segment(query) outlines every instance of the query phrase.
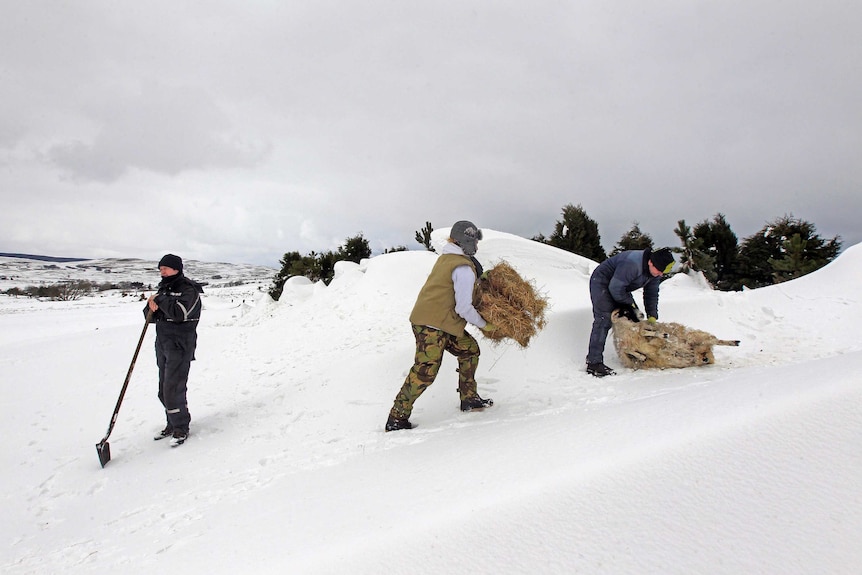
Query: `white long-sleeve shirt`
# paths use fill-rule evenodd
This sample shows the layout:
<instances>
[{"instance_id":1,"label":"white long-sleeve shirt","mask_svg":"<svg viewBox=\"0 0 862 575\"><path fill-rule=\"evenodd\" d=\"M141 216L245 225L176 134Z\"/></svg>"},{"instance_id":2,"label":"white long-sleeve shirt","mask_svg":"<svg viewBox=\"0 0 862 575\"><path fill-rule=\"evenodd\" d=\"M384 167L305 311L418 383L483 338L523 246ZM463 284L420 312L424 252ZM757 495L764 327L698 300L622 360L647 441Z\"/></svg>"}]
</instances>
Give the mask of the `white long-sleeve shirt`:
<instances>
[{"instance_id":1,"label":"white long-sleeve shirt","mask_svg":"<svg viewBox=\"0 0 862 575\"><path fill-rule=\"evenodd\" d=\"M454 286L455 304L455 309L456 313L470 323L481 329L485 327L487 323L475 308L472 302L474 284L475 286L476 276L471 266L465 264L455 268L452 273L452 278ZM461 247L451 242L446 244L441 252L444 254L452 254L465 255Z\"/></svg>"}]
</instances>

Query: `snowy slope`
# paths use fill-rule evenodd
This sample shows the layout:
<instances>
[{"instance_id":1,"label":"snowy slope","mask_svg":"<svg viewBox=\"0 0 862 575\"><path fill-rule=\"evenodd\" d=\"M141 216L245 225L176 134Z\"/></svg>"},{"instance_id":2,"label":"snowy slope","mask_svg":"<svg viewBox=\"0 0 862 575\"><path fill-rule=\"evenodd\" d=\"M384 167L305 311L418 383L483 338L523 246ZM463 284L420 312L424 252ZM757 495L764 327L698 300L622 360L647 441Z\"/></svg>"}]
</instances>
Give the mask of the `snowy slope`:
<instances>
[{"instance_id":1,"label":"snowy slope","mask_svg":"<svg viewBox=\"0 0 862 575\"><path fill-rule=\"evenodd\" d=\"M330 287L293 278L278 303L251 286L208 289L190 386L193 437L177 450L150 439L164 419L156 396L153 333L148 333L111 440L112 461L102 470L94 446L104 433L143 324L142 302L116 295L71 302L40 303L0 296L0 370L3 374L3 536L8 543L0 556L2 573L150 573L159 568L194 573L799 573L862 573L862 406L857 378L862 360L860 285L862 246L853 246L826 268L787 284L738 293L712 292L693 277L675 276L661 287L661 317L742 341L740 348L715 348L717 365L683 370L633 372L620 368L609 341L606 360L620 375L596 380L582 370L591 319L587 283L595 262L504 233L487 230L478 255L486 268L504 258L551 298L548 327L525 349L483 341L478 377L480 393L495 398L495 407L479 414L458 412L454 358L447 358L436 383L417 402L413 417L417 430L382 433L387 411L412 361L413 343L407 316L436 255L426 252L396 252L354 264L342 263Z\"/></svg>"}]
</instances>

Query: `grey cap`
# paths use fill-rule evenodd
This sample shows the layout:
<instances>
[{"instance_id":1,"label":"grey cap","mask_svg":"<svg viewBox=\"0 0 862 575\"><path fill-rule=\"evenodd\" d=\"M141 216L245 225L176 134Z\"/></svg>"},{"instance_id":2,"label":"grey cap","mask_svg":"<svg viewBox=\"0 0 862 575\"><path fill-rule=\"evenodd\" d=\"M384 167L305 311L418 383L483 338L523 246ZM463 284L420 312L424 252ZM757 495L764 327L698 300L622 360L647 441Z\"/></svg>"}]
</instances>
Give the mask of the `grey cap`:
<instances>
[{"instance_id":1,"label":"grey cap","mask_svg":"<svg viewBox=\"0 0 862 575\"><path fill-rule=\"evenodd\" d=\"M482 231L476 225L469 221L464 220L454 223L450 232L450 237L456 245L460 246L466 255L474 255L478 247L478 241L482 239Z\"/></svg>"}]
</instances>

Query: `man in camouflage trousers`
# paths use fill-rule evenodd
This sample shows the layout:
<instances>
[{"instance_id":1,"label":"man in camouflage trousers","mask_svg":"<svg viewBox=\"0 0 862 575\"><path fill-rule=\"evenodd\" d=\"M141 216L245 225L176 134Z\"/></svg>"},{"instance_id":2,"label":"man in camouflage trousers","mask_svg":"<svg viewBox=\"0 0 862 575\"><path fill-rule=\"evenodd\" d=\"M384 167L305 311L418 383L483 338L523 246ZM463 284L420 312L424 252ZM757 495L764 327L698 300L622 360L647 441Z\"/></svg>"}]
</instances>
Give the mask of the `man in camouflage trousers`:
<instances>
[{"instance_id":1,"label":"man in camouflage trousers","mask_svg":"<svg viewBox=\"0 0 862 575\"><path fill-rule=\"evenodd\" d=\"M444 248L419 294L410 317L416 344L414 364L395 399L385 426L386 431L413 428L409 420L415 400L434 382L441 365L444 351L451 353L458 361L460 407L463 412L493 406L493 400L479 397L475 377L480 351L478 343L473 336L464 329L468 322L489 333L497 328L483 319L473 304L477 295L476 284L482 273L481 266L474 256L482 236L481 230L469 221L458 221L451 228L449 242Z\"/></svg>"}]
</instances>

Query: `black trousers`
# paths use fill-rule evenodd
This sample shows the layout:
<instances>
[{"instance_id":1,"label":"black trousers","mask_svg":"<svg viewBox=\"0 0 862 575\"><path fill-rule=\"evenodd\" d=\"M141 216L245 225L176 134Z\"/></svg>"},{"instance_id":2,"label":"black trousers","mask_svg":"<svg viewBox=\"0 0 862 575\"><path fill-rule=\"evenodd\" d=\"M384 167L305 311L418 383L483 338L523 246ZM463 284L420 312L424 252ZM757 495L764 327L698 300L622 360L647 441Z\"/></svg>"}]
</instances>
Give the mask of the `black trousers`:
<instances>
[{"instance_id":1,"label":"black trousers","mask_svg":"<svg viewBox=\"0 0 862 575\"><path fill-rule=\"evenodd\" d=\"M196 331L190 330L185 332L166 334L157 332L155 344L156 359L159 373L159 386L158 397L165 409L167 424L172 428L188 431L189 425L191 419L187 404L187 385L191 362L194 358L197 336Z\"/></svg>"}]
</instances>

